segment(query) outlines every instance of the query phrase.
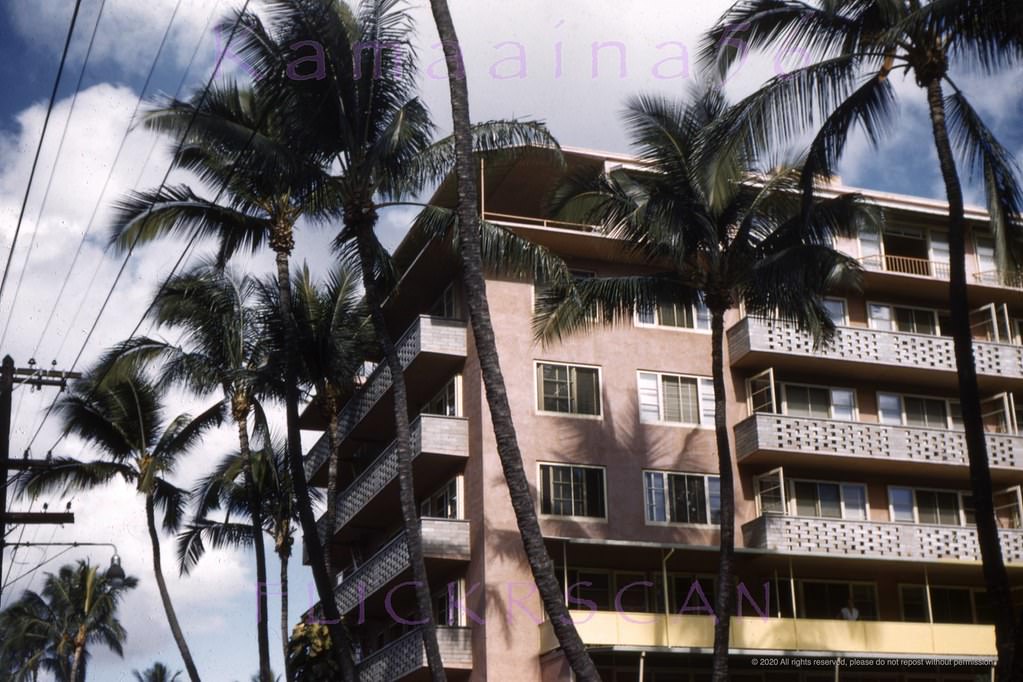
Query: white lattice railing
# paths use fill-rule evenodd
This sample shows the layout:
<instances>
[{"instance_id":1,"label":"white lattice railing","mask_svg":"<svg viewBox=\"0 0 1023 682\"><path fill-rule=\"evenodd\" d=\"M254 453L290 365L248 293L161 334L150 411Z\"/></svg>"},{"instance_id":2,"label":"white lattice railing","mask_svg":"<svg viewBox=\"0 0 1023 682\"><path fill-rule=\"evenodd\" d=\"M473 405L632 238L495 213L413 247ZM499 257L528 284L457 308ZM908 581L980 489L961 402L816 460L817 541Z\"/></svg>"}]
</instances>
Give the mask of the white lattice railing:
<instances>
[{"instance_id":1,"label":"white lattice railing","mask_svg":"<svg viewBox=\"0 0 1023 682\"><path fill-rule=\"evenodd\" d=\"M964 436L962 431L932 429L921 427L889 426L837 420L802 418L761 412L746 419L735 426L737 458L741 459L760 450L870 458L876 460L899 460L968 466ZM995 468L1023 468L1023 436L990 433L986 435L990 465Z\"/></svg>"},{"instance_id":2,"label":"white lattice railing","mask_svg":"<svg viewBox=\"0 0 1023 682\"><path fill-rule=\"evenodd\" d=\"M335 600L342 616L358 606L360 602L386 585L410 567L410 557L405 533L401 533L387 543L362 564L346 575L335 590ZM424 557L469 560L469 521L445 519L425 518L420 521Z\"/></svg>"},{"instance_id":3,"label":"white lattice railing","mask_svg":"<svg viewBox=\"0 0 1023 682\"><path fill-rule=\"evenodd\" d=\"M415 629L390 643L361 661L358 665L359 679L363 682L392 682L427 666L422 629ZM472 659L470 633L469 628L437 627L438 643L445 668L471 669Z\"/></svg>"},{"instance_id":4,"label":"white lattice railing","mask_svg":"<svg viewBox=\"0 0 1023 682\"><path fill-rule=\"evenodd\" d=\"M733 362L751 352L763 352L827 358L844 361L938 370L954 372L956 368L952 339L946 337L848 327L840 328L831 343L825 347L815 348L812 338L791 323L756 319L747 317L736 323L728 332L729 354ZM976 341L973 346L978 374L1023 379L1023 346Z\"/></svg>"},{"instance_id":5,"label":"white lattice railing","mask_svg":"<svg viewBox=\"0 0 1023 682\"><path fill-rule=\"evenodd\" d=\"M871 558L922 561L961 560L980 561L980 555L975 529L971 527L846 520L766 514L742 526L746 546L788 553L852 556ZM1023 529L1001 529L1000 534L1004 558L1007 563L1023 563Z\"/></svg>"},{"instance_id":6,"label":"white lattice railing","mask_svg":"<svg viewBox=\"0 0 1023 682\"><path fill-rule=\"evenodd\" d=\"M398 475L397 444L393 441L345 490L338 493L335 532L346 525ZM411 453L414 461L423 452L464 457L468 457L468 424L464 418L423 414L411 423ZM322 542L327 540L327 528L324 515L316 523Z\"/></svg>"},{"instance_id":7,"label":"white lattice railing","mask_svg":"<svg viewBox=\"0 0 1023 682\"><path fill-rule=\"evenodd\" d=\"M401 366L406 369L418 355L422 352L463 357L467 354L466 325L463 321L421 315L406 331L395 345ZM370 410L390 388L392 383L390 369L381 362L368 377L361 388L352 396L339 413L339 440L344 441ZM325 433L310 450L305 459L305 471L308 479L326 462L330 450Z\"/></svg>"}]
</instances>

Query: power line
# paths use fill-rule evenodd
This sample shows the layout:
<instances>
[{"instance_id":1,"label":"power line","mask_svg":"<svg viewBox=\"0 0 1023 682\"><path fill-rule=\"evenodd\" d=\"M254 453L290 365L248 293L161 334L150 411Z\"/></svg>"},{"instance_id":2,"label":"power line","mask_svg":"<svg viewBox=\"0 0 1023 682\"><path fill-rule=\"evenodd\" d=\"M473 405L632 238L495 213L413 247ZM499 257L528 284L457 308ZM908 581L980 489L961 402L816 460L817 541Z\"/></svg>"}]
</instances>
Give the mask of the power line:
<instances>
[{"instance_id":1,"label":"power line","mask_svg":"<svg viewBox=\"0 0 1023 682\"><path fill-rule=\"evenodd\" d=\"M155 205L155 197L162 191L175 167L174 161L191 132L200 111L204 105L215 78L251 0L245 1L234 22L223 51L219 55L216 64L205 85L184 132L175 147L175 152L159 185L154 193L154 199L140 220L147 219ZM139 231L129 247L128 251L85 339L71 366L71 372L75 369L104 312L133 252L143 233ZM149 305L127 339L133 338L149 314L159 296L187 255L200 233L196 232L186 245L167 278L161 284L154 299ZM50 403L42 421L29 442L29 448L34 443L58 401L59 396ZM213 201L218 201L238 166L236 161ZM259 126L253 131L238 157L246 154ZM54 443L54 447L66 436L62 434Z\"/></svg>"},{"instance_id":2,"label":"power line","mask_svg":"<svg viewBox=\"0 0 1023 682\"><path fill-rule=\"evenodd\" d=\"M40 347L48 332L73 271L78 261L103 201L103 199L115 169L124 149L134 121L144 99L145 93L149 86L175 20L183 0L178 0L171 15L136 101L134 108L116 151L114 159L111 163L104 181L70 265L60 287L54 304L51 308L45 324L37 342L32 352L33 357L37 356ZM3 338L6 334L6 326L3 334L0 338L0 348L3 344ZM13 305L10 317L7 324L13 316ZM96 28L94 27L93 38L95 38ZM92 41L90 41L89 52L92 48ZM50 182L53 178L53 172L51 171ZM49 191L49 182L47 188L47 196ZM101 5L100 15L104 7ZM82 82L79 78L79 88ZM74 99L71 106L73 111ZM95 26L98 27L99 18ZM78 89L74 95L77 97ZM19 290L21 283L19 278Z\"/></svg>"},{"instance_id":3,"label":"power line","mask_svg":"<svg viewBox=\"0 0 1023 682\"><path fill-rule=\"evenodd\" d=\"M35 173L41 152L49 120L52 113L70 45L81 4L81 0L76 0L72 16L63 49L62 55L44 119L41 135L37 146L20 210L9 253L0 282L0 300L2 300L3 291L6 284L25 213Z\"/></svg>"},{"instance_id":4,"label":"power line","mask_svg":"<svg viewBox=\"0 0 1023 682\"><path fill-rule=\"evenodd\" d=\"M32 232L31 237L18 278L7 320L0 335L0 349L4 346L8 330L15 314L16 305L29 264L30 259L39 231L40 223L44 214L61 154L67 135L84 78L106 4L106 0L101 0L84 58L80 70L70 104L68 114L65 120L53 162L50 169L43 196Z\"/></svg>"}]
</instances>

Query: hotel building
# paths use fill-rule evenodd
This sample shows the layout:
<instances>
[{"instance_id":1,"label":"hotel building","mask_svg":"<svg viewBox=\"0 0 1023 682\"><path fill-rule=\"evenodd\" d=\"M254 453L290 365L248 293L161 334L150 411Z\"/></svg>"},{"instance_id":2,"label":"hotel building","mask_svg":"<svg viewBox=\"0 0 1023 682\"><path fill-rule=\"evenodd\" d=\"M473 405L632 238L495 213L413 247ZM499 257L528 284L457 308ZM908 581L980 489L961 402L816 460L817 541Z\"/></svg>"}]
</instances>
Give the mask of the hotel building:
<instances>
[{"instance_id":1,"label":"hotel building","mask_svg":"<svg viewBox=\"0 0 1023 682\"><path fill-rule=\"evenodd\" d=\"M820 348L790 325L733 315L726 321L726 379L736 498L738 612L731 621L732 679L743 682L799 681L928 682L989 679L995 647L972 516L966 451L959 421L953 344L947 333L948 250L943 203L870 191L867 196L886 211L885 228L836 245L864 265L862 292L836 291L826 304L840 330L831 346ZM489 276L489 303L518 438L550 555L571 598L578 629L605 681L709 681L714 617L698 610L714 596L720 500L713 428L709 318L699 307L664 306L638 313L632 323L581 334L545 347L533 342L533 281ZM448 247L411 232L395 253L404 275L385 309L405 370L413 428L414 473L426 560L449 680L567 681L572 677L535 594L503 478L454 258ZM342 468L336 528L320 527L340 567L335 597L359 641L360 670L364 681L428 679L420 629L400 620L415 620L408 553L399 513L389 371L376 367L341 412ZM1000 283L984 212L970 209L967 260L976 358L1004 556L1012 581L1023 586L1023 536L1020 487L1023 469L1023 290ZM539 153L487 165L482 172L485 218L561 255L580 276L638 271L625 245L583 226L548 219L544 201L564 171ZM326 486L327 440L319 434L305 461L311 485ZM578 150L565 152L569 169L630 163L625 157ZM438 189L434 202L454 206L454 178ZM324 421L309 410L303 428L323 429Z\"/></svg>"}]
</instances>

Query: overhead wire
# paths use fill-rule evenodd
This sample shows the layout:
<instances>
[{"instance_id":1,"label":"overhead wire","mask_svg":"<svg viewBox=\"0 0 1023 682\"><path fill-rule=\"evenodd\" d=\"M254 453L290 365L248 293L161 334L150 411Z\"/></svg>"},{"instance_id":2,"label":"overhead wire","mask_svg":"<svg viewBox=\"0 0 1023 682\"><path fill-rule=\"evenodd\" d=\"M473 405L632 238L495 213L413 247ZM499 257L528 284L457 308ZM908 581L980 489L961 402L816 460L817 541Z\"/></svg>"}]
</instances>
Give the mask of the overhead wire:
<instances>
[{"instance_id":1,"label":"overhead wire","mask_svg":"<svg viewBox=\"0 0 1023 682\"><path fill-rule=\"evenodd\" d=\"M106 4L106 0L100 0L100 4L90 37L71 99L67 116L64 123L58 144L50 170L38 212L31 232L31 236L17 281L7 319L0 334L0 348L4 347L10 325L16 311L16 304L21 291L25 276L29 266L30 258L40 231L40 226L48 201L53 182L67 136L84 79L89 61L95 42ZM32 357L36 356L34 351Z\"/></svg>"},{"instance_id":2,"label":"overhead wire","mask_svg":"<svg viewBox=\"0 0 1023 682\"><path fill-rule=\"evenodd\" d=\"M2 302L3 294L9 274L30 194L49 122L55 103L68 53L81 5L81 0L76 0L64 45L61 58L44 119L39 141L36 148L18 218L15 228L9 252L0 282L0 302Z\"/></svg>"}]
</instances>

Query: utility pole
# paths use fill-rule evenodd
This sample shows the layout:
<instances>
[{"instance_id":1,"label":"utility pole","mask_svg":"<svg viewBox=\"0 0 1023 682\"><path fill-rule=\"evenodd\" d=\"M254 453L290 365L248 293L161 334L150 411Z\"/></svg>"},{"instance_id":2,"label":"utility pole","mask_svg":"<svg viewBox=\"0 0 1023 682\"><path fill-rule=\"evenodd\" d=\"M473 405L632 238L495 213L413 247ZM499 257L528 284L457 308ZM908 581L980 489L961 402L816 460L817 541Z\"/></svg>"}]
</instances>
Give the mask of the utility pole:
<instances>
[{"instance_id":1,"label":"utility pole","mask_svg":"<svg viewBox=\"0 0 1023 682\"><path fill-rule=\"evenodd\" d=\"M29 459L27 455L21 460L10 460L11 413L13 388L16 383L33 385L40 389L44 386L65 389L68 379L80 379L80 373L51 370L35 370L35 360L30 360L28 368L16 368L12 356L6 355L0 364L0 598L3 590L3 552L8 525L74 523L74 514L70 512L51 513L47 512L7 512L9 474L12 469L21 471L46 468L51 465L49 457L44 460Z\"/></svg>"}]
</instances>

